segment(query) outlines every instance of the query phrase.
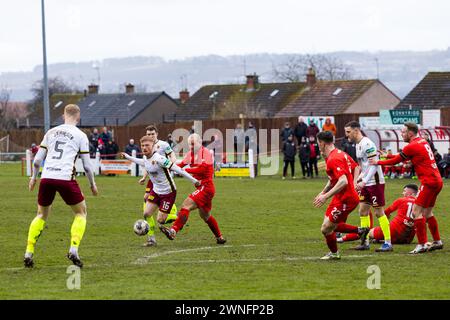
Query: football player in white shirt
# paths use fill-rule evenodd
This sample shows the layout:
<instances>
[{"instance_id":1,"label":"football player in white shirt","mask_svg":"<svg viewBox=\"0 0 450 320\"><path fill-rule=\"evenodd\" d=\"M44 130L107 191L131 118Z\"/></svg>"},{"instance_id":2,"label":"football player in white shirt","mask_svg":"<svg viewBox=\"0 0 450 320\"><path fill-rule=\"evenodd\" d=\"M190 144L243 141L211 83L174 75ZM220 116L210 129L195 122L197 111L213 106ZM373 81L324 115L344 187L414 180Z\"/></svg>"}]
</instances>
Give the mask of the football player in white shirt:
<instances>
[{"instance_id":1,"label":"football player in white shirt","mask_svg":"<svg viewBox=\"0 0 450 320\"><path fill-rule=\"evenodd\" d=\"M158 153L157 146L149 136L145 136L140 139L141 145L141 149L144 155L142 159L132 157L125 153L121 153L123 157L139 165L144 167L152 182L152 188L150 192L144 213L144 219L148 222L155 212L159 209L157 217L158 223L162 224L166 223L167 217L171 211L176 199L176 185L169 171L173 171L181 175L191 181L196 187L200 186L200 182L167 158ZM155 244L154 235L148 235L148 238L144 246L151 246ZM149 243L152 236L154 236L151 245Z\"/></svg>"},{"instance_id":2,"label":"football player in white shirt","mask_svg":"<svg viewBox=\"0 0 450 320\"><path fill-rule=\"evenodd\" d=\"M156 152L165 157L166 157L173 163L177 161L175 154L169 144L166 142L158 139L158 128L154 125L150 125L146 127L146 134L150 139L151 143L155 144L155 148ZM147 221L149 223L150 229L148 235L146 246L156 246L155 231L155 226L156 224L153 215L149 215ZM146 186L144 197L144 206L143 204L144 215L146 215L147 203L151 191L153 187L151 179L149 179ZM177 216L177 208L175 204L174 204L164 223L170 223L176 220ZM139 181L141 185L145 184L148 174L145 170L143 176Z\"/></svg>"},{"instance_id":3,"label":"football player in white shirt","mask_svg":"<svg viewBox=\"0 0 450 320\"><path fill-rule=\"evenodd\" d=\"M379 252L386 252L393 251L391 240L389 221L384 212L385 198L384 194L385 184L384 177L381 166L373 165L369 164L369 159L373 158L378 159L377 148L375 144L367 137L362 134L360 123L356 121L352 121L345 125L345 132L349 139L356 144L356 155L361 172L359 177L355 177L355 186L360 195L360 203L359 210L361 222L361 227L370 227L370 221L369 212L371 207L373 207L383 233L385 241L381 247L375 251ZM366 250L370 249L369 240L367 239L354 249L358 250Z\"/></svg>"},{"instance_id":4,"label":"football player in white shirt","mask_svg":"<svg viewBox=\"0 0 450 320\"><path fill-rule=\"evenodd\" d=\"M38 213L30 225L26 250L24 261L25 267L33 267L34 263L33 256L36 243L43 230L50 211L52 203L57 192L71 208L75 216L71 229L71 242L68 257L78 268L83 266L78 253L78 248L85 231L87 211L84 197L75 178L75 170L74 166L77 156L81 158L86 175L89 180L92 193L95 197L98 193L94 178L93 169L91 165L89 151L89 143L86 134L79 130L76 126L80 118L80 110L77 105L69 104L64 108L64 124L51 129L46 133L34 159L33 172L29 182L29 191L34 189L41 164L45 162L39 186L38 199Z\"/></svg>"}]
</instances>

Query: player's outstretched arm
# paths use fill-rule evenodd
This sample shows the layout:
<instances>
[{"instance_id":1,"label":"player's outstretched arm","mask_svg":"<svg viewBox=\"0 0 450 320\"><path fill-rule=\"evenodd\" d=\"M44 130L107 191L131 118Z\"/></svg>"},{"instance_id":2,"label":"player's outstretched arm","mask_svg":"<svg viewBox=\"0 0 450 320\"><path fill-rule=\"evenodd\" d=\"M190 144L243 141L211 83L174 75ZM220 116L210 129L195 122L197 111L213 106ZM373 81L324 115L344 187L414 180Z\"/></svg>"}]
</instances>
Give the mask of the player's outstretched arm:
<instances>
[{"instance_id":1,"label":"player's outstretched arm","mask_svg":"<svg viewBox=\"0 0 450 320\"><path fill-rule=\"evenodd\" d=\"M80 155L86 176L88 178L90 185L91 190L93 195L95 196L98 194L98 190L95 181L94 176L94 172L90 158L90 154L88 153L82 153Z\"/></svg>"},{"instance_id":2,"label":"player's outstretched arm","mask_svg":"<svg viewBox=\"0 0 450 320\"><path fill-rule=\"evenodd\" d=\"M379 160L372 158L368 162L372 165L394 165L399 163L405 160L400 154L396 154L393 158L385 160Z\"/></svg>"},{"instance_id":3,"label":"player's outstretched arm","mask_svg":"<svg viewBox=\"0 0 450 320\"><path fill-rule=\"evenodd\" d=\"M137 158L130 156L126 153L122 152L121 155L128 160L132 161L132 162L137 164L141 166L145 166L145 164L144 160L145 159Z\"/></svg>"},{"instance_id":4,"label":"player's outstretched arm","mask_svg":"<svg viewBox=\"0 0 450 320\"><path fill-rule=\"evenodd\" d=\"M36 181L38 175L43 161L45 158L47 153L47 149L42 147L40 147L34 159L33 166L32 175L29 182L29 191L33 191Z\"/></svg>"},{"instance_id":5,"label":"player's outstretched arm","mask_svg":"<svg viewBox=\"0 0 450 320\"><path fill-rule=\"evenodd\" d=\"M172 172L173 171L178 174L181 175L192 182L196 187L200 186L200 182L189 174L189 173L184 170L175 164L171 164L169 168Z\"/></svg>"}]
</instances>

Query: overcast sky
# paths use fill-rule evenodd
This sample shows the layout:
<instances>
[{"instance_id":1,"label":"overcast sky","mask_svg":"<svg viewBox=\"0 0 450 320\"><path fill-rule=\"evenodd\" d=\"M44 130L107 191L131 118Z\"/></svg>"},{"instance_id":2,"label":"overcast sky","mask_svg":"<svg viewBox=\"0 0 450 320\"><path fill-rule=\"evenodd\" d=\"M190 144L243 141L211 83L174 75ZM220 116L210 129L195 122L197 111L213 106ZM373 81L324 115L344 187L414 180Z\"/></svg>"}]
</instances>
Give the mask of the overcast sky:
<instances>
[{"instance_id":1,"label":"overcast sky","mask_svg":"<svg viewBox=\"0 0 450 320\"><path fill-rule=\"evenodd\" d=\"M103 58L145 55L156 55L168 59L178 59L192 56L212 54L227 55L265 52L274 53L313 53L337 51L424 50L449 48L450 44L450 0L308 0L79 0L46 0L47 46L48 63L99 60ZM42 62L41 13L40 0L0 0L0 72L27 70Z\"/></svg>"}]
</instances>

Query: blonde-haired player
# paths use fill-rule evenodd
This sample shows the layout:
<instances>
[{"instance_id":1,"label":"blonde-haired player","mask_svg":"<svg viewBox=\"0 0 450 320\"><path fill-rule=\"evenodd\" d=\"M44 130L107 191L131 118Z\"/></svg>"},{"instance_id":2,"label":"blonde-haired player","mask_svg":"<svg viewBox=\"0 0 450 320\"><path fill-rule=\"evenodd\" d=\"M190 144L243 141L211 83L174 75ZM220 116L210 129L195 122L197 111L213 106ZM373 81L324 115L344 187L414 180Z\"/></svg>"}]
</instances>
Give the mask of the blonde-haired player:
<instances>
[{"instance_id":1,"label":"blonde-haired player","mask_svg":"<svg viewBox=\"0 0 450 320\"><path fill-rule=\"evenodd\" d=\"M167 219L167 217L171 211L176 199L177 192L175 183L169 171L173 171L181 175L191 181L196 187L200 186L200 182L168 159L157 152L156 144L153 141L149 136L145 136L140 139L141 144L141 148L144 155L142 159L129 156L128 154L122 152L122 156L131 161L139 165L144 167L150 178L152 183L152 188L150 192L144 213L144 217L147 222L159 208L157 219L158 223L163 224ZM145 244L147 247L147 242Z\"/></svg>"},{"instance_id":2,"label":"blonde-haired player","mask_svg":"<svg viewBox=\"0 0 450 320\"><path fill-rule=\"evenodd\" d=\"M146 135L151 143L154 145L154 151L164 157L168 158L172 163L176 163L176 157L170 145L166 141L158 140L158 128L154 125L150 125L145 128L146 130ZM153 184L151 179L149 179L146 186L144 197L144 202L143 206L144 216L150 227L149 231L147 235L147 241L144 246L154 246L157 244L155 236L155 226L156 224L153 215L148 215L148 211L146 214L147 204L151 192L153 188ZM173 204L171 211L166 215L166 219L163 223L165 224L170 223L176 220L177 216L177 209L176 204ZM138 182L143 185L147 179L148 175L147 171L144 171L143 176Z\"/></svg>"},{"instance_id":3,"label":"blonde-haired player","mask_svg":"<svg viewBox=\"0 0 450 320\"><path fill-rule=\"evenodd\" d=\"M71 229L71 237L68 258L79 267L83 266L78 253L78 248L85 231L87 211L84 197L75 178L75 170L74 166L77 156L81 158L86 175L90 183L92 193L95 197L98 193L89 154L89 142L86 134L76 127L80 117L80 110L77 105L69 104L64 108L64 124L51 129L45 134L38 151L34 159L33 172L29 182L29 191L34 189L41 164L45 161L39 186L37 215L30 224L28 235L28 241L24 261L25 267L33 267L34 263L33 257L36 243L42 232L49 215L53 201L57 191L70 207L75 216Z\"/></svg>"}]
</instances>

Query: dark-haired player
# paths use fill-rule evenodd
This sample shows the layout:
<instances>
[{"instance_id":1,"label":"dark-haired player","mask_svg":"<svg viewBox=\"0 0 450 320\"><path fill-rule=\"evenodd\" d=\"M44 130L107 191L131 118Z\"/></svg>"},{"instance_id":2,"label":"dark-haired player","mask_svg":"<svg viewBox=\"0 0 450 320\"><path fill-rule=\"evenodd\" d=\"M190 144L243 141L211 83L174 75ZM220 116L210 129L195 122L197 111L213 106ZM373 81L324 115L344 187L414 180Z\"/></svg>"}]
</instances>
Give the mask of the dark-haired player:
<instances>
[{"instance_id":1,"label":"dark-haired player","mask_svg":"<svg viewBox=\"0 0 450 320\"><path fill-rule=\"evenodd\" d=\"M384 176L381 167L369 163L370 158L378 159L377 148L373 141L363 135L361 129L360 123L356 121L352 121L345 125L345 132L349 139L356 144L356 154L361 173L356 179L356 188L360 195L360 200L359 211L361 223L361 227L369 227L370 223L369 212L372 207L378 219L379 224L383 232L385 241L381 247L375 251L384 252L393 251L390 234L389 221L384 212L383 208L385 204L385 198L384 193L385 185ZM370 247L368 239L355 248L357 250L368 250Z\"/></svg>"},{"instance_id":2,"label":"dark-haired player","mask_svg":"<svg viewBox=\"0 0 450 320\"><path fill-rule=\"evenodd\" d=\"M421 183L417 197L412 209L414 217L414 224L418 240L418 244L415 249L409 253L416 254L443 248L443 244L440 238L437 221L432 212L434 206L438 195L443 188L443 182L434 157L433 151L427 141L418 135L418 127L416 123L407 122L401 130L401 134L404 141L408 143L401 152L391 159L382 161L378 161L375 159L371 160L371 164L386 165L393 165L406 160L411 160L414 169ZM431 245L427 245L427 239L426 222L434 240Z\"/></svg>"},{"instance_id":3,"label":"dark-haired player","mask_svg":"<svg viewBox=\"0 0 450 320\"><path fill-rule=\"evenodd\" d=\"M346 224L347 216L358 206L359 200L359 196L355 190L353 181L352 170L356 165L349 155L335 147L333 134L329 131L322 131L317 136L320 151L326 159L326 170L329 180L324 189L315 198L313 204L318 208L324 205L329 198L333 198L332 199L326 211L322 226L321 231L325 238L330 252L320 259L325 260L335 260L340 259L340 255L338 251L336 237L336 232L347 233L359 233L363 242L369 233L369 228L361 228Z\"/></svg>"},{"instance_id":4,"label":"dark-haired player","mask_svg":"<svg viewBox=\"0 0 450 320\"><path fill-rule=\"evenodd\" d=\"M395 200L390 206L385 209L385 213L389 218L393 212L397 211L397 215L390 221L390 228L391 240L393 244L407 244L411 243L415 235L414 222L412 211L413 205L415 201L418 190L418 186L414 184L409 184L404 186L402 194L404 196ZM379 241L384 241L384 235L380 227L372 228L369 233L369 239L373 239ZM343 237L342 242L346 242Z\"/></svg>"}]
</instances>

